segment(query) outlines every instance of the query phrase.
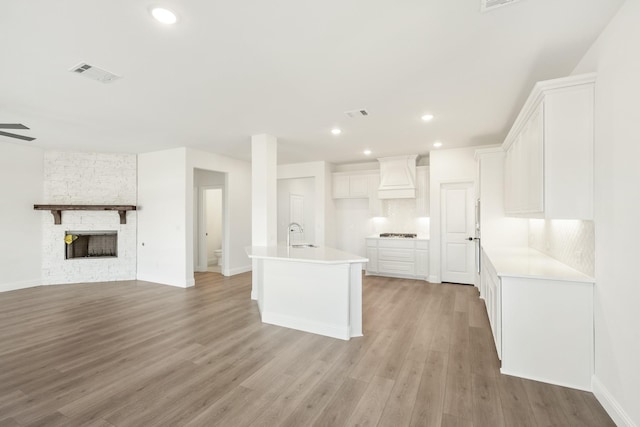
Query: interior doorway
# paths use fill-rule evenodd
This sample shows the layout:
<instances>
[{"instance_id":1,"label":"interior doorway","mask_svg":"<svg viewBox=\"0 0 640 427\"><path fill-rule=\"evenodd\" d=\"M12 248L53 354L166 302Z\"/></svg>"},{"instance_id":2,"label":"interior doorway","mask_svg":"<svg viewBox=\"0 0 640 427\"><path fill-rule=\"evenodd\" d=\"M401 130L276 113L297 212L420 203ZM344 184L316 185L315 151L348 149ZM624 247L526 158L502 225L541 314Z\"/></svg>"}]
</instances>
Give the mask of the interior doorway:
<instances>
[{"instance_id":1,"label":"interior doorway","mask_svg":"<svg viewBox=\"0 0 640 427\"><path fill-rule=\"evenodd\" d=\"M447 282L465 284L474 284L475 274L475 243L473 239L475 235L474 204L474 189L472 181L459 183L441 184L441 282Z\"/></svg>"},{"instance_id":2,"label":"interior doorway","mask_svg":"<svg viewBox=\"0 0 640 427\"><path fill-rule=\"evenodd\" d=\"M204 227L206 243L207 271L221 273L221 267L223 263L222 242L223 233L222 224L222 188L205 188L203 198L204 210L203 214L204 218Z\"/></svg>"},{"instance_id":3,"label":"interior doorway","mask_svg":"<svg viewBox=\"0 0 640 427\"><path fill-rule=\"evenodd\" d=\"M194 272L215 272L228 275L228 265L225 247L228 240L226 210L226 174L221 172L195 169L194 174L194 255L193 259Z\"/></svg>"}]
</instances>

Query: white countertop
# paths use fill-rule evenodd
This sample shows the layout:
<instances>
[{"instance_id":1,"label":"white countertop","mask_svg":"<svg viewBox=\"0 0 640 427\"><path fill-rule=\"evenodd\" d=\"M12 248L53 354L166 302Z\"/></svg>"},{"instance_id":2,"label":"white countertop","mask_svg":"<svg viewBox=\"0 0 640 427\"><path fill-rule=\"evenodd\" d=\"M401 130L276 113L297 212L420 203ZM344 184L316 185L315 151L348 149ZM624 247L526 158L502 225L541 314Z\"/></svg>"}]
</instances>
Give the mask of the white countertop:
<instances>
[{"instance_id":1,"label":"white countertop","mask_svg":"<svg viewBox=\"0 0 640 427\"><path fill-rule=\"evenodd\" d=\"M533 278L594 283L595 279L572 268L534 249L526 247L516 247L512 248L500 247L490 247L488 248L483 246L483 251L487 255L496 271L498 276L503 277L514 277Z\"/></svg>"},{"instance_id":2,"label":"white countertop","mask_svg":"<svg viewBox=\"0 0 640 427\"><path fill-rule=\"evenodd\" d=\"M370 239L391 240L404 240L408 241L423 240L430 240L429 236L422 235L418 235L418 236L414 238L394 237L381 237L377 234L375 235L368 236L365 238Z\"/></svg>"},{"instance_id":3,"label":"white countertop","mask_svg":"<svg viewBox=\"0 0 640 427\"><path fill-rule=\"evenodd\" d=\"M244 248L249 258L282 260L286 261L318 263L323 264L367 263L369 260L360 256L348 253L326 246L311 248L296 248L278 245L280 246L255 246Z\"/></svg>"}]
</instances>

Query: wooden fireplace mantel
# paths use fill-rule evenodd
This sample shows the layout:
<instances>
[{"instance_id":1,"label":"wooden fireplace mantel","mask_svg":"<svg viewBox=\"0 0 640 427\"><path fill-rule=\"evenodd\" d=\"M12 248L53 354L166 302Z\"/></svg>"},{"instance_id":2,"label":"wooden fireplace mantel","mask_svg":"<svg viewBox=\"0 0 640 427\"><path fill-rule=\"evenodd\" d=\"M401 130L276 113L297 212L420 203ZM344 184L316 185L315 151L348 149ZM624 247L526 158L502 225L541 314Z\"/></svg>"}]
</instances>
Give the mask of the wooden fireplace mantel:
<instances>
[{"instance_id":1,"label":"wooden fireplace mantel","mask_svg":"<svg viewBox=\"0 0 640 427\"><path fill-rule=\"evenodd\" d=\"M126 224L126 212L137 209L136 205L44 205L36 204L34 206L34 210L50 210L54 218L54 223L58 225L61 224L61 218L62 211L69 210L101 211L118 211L120 218L120 224Z\"/></svg>"}]
</instances>

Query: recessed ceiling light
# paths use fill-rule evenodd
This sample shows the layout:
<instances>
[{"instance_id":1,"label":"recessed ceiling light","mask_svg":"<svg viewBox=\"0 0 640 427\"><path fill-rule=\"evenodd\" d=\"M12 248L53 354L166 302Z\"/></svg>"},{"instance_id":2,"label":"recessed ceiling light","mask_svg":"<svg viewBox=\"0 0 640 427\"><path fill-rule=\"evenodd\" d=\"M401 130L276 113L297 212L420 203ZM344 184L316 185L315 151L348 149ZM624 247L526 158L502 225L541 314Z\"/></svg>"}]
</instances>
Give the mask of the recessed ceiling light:
<instances>
[{"instance_id":1,"label":"recessed ceiling light","mask_svg":"<svg viewBox=\"0 0 640 427\"><path fill-rule=\"evenodd\" d=\"M423 121L428 122L432 120L433 120L434 116L433 114L426 114L421 117L421 118Z\"/></svg>"},{"instance_id":2,"label":"recessed ceiling light","mask_svg":"<svg viewBox=\"0 0 640 427\"><path fill-rule=\"evenodd\" d=\"M437 141L432 145L436 148L440 148L443 145L442 142L438 141Z\"/></svg>"},{"instance_id":3,"label":"recessed ceiling light","mask_svg":"<svg viewBox=\"0 0 640 427\"><path fill-rule=\"evenodd\" d=\"M155 19L161 23L169 25L177 23L177 17L175 13L167 9L158 7L151 8L151 14Z\"/></svg>"},{"instance_id":4,"label":"recessed ceiling light","mask_svg":"<svg viewBox=\"0 0 640 427\"><path fill-rule=\"evenodd\" d=\"M367 149L362 152L366 155L367 155L367 156L372 154L372 151L368 149Z\"/></svg>"},{"instance_id":5,"label":"recessed ceiling light","mask_svg":"<svg viewBox=\"0 0 640 427\"><path fill-rule=\"evenodd\" d=\"M341 134L341 130L337 128L335 128L331 130L331 133L334 135L339 135Z\"/></svg>"}]
</instances>

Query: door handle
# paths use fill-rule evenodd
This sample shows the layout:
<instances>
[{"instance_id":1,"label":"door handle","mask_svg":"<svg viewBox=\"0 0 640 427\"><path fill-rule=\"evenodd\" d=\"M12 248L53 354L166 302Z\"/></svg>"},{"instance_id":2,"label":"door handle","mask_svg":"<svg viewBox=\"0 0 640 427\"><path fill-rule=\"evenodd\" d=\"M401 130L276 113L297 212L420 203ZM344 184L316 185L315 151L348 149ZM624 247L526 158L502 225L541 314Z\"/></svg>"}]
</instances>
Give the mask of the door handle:
<instances>
[{"instance_id":1,"label":"door handle","mask_svg":"<svg viewBox=\"0 0 640 427\"><path fill-rule=\"evenodd\" d=\"M471 241L478 240L480 239L476 237L468 237L467 240Z\"/></svg>"}]
</instances>

